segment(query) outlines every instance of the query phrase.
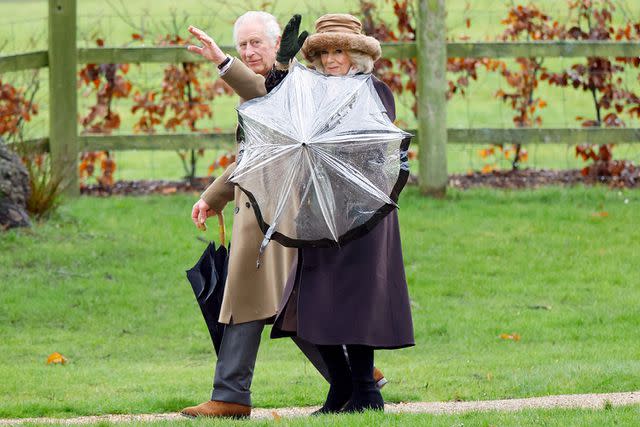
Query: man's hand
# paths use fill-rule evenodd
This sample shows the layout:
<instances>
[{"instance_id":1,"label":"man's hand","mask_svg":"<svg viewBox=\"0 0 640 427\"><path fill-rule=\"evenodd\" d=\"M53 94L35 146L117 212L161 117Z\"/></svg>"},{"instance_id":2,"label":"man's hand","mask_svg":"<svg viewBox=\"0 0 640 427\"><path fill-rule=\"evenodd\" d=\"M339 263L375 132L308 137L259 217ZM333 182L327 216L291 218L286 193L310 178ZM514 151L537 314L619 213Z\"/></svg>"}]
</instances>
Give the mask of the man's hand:
<instances>
[{"instance_id":1,"label":"man's hand","mask_svg":"<svg viewBox=\"0 0 640 427\"><path fill-rule=\"evenodd\" d=\"M301 19L301 15L295 14L287 24L282 34L281 39L280 46L276 56L277 62L284 65L288 64L290 60L294 58L304 43L308 35L307 30L299 34L299 30Z\"/></svg>"},{"instance_id":2,"label":"man's hand","mask_svg":"<svg viewBox=\"0 0 640 427\"><path fill-rule=\"evenodd\" d=\"M208 207L210 206L203 200L201 199L194 204L191 217L196 227L200 229L206 230L206 226L205 222L208 217L216 215L218 213Z\"/></svg>"},{"instance_id":3,"label":"man's hand","mask_svg":"<svg viewBox=\"0 0 640 427\"><path fill-rule=\"evenodd\" d=\"M220 48L210 36L203 31L193 26L189 26L188 31L196 37L203 45L202 47L188 44L187 49L191 52L198 54L213 62L217 65L220 65L227 57L225 53Z\"/></svg>"}]
</instances>

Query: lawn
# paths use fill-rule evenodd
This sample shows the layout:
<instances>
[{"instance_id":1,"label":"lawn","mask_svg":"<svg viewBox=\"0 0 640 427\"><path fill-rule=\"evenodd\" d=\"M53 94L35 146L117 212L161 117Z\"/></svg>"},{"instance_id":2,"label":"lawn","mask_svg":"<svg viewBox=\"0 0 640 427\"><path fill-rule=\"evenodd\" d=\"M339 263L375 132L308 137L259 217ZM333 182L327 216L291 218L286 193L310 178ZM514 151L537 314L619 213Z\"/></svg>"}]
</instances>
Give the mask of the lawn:
<instances>
[{"instance_id":1,"label":"lawn","mask_svg":"<svg viewBox=\"0 0 640 427\"><path fill-rule=\"evenodd\" d=\"M417 345L411 349L377 353L376 363L391 381L382 394L388 402L495 399L574 393L630 391L640 389L640 313L635 302L640 300L638 270L640 229L637 225L640 192L577 187L519 191L451 190L445 200L425 199L410 187L402 194L400 216ZM51 219L30 229L0 233L0 417L72 416L114 413L156 413L176 411L209 398L215 359L205 326L183 272L194 264L205 244L188 217L198 194L188 195L75 199L65 203ZM303 27L311 28L316 17L327 11L357 11L358 2L184 0L180 2L161 0L78 0L79 46L92 46L95 37L105 37L109 45L122 46L139 26L156 35L191 23L207 29L223 43L229 44L233 19L245 10L265 7L283 22L295 11L304 14ZM370 415L281 421L283 425L469 425L634 425L640 415L638 406L600 410L529 410L512 413L472 413L460 415ZM321 404L327 387L289 340L270 340L265 330L252 391L255 406L271 408ZM493 96L505 84L495 75L480 72L478 82L472 82L467 97L454 97L448 104L449 127L513 127L511 109ZM0 0L0 55L46 47L46 0ZM448 37L470 34L472 41L495 37L502 29L497 25L511 1L448 1ZM185 174L175 152L117 151L117 179L179 179ZM542 115L546 127L576 127L575 115L593 115L589 94L570 89L560 90L540 86L539 95L550 103ZM581 168L570 145L529 145L529 168ZM479 145L448 145L448 170L457 173L480 169L485 163L478 154ZM27 127L27 137L46 136L48 125L47 70L40 70L39 114ZM164 65L146 64L129 72L136 91L159 87ZM212 103L214 116L205 126L233 129L235 98L223 96ZM615 20L640 20L640 6L631 0L620 1ZM408 128L415 127L408 96L397 97L399 117ZM617 146L615 156L640 162L640 144ZM565 2L541 0L535 4L564 20ZM114 106L123 116L123 133L131 132L133 121L128 100ZM199 163L197 175L203 175L219 151L211 149ZM46 365L47 355L60 351L70 362L63 366ZM565 69L575 61L559 58L545 62L553 70ZM28 71L0 76L17 84L30 78ZM622 77L630 88L640 85L636 71ZM94 95L79 97L80 113L86 112ZM385 18L392 19L390 5L378 0ZM205 425L204 421L186 421L170 425ZM230 206L225 213L230 232L233 214ZM270 426L272 421L238 423ZM519 340L501 338L501 334L518 335Z\"/></svg>"},{"instance_id":2,"label":"lawn","mask_svg":"<svg viewBox=\"0 0 640 427\"><path fill-rule=\"evenodd\" d=\"M376 361L391 381L383 393L388 402L491 399L571 393L631 391L640 387L639 321L637 260L640 255L637 213L640 202L639 192L577 187L572 189L548 188L532 191L451 190L444 201L421 198L414 187L406 190L399 203L406 271L409 282L417 347L378 353ZM67 416L113 413L171 412L208 399L215 359L205 326L183 272L193 264L205 246L188 216L197 194L133 198L81 198L65 203L51 219L28 230L14 230L0 235L0 333L3 355L0 365L0 417ZM253 387L255 406L270 407L320 404L327 387L289 340L269 340L265 330ZM474 415L414 418L428 422L513 425L534 424L534 420L580 420L595 425L607 415L629 420L637 415L637 407L610 412L568 411L531 411L523 415ZM48 354L58 351L69 359L68 365L45 365ZM502 334L518 334L520 340L501 339ZM398 423L415 419L408 415L398 417ZM395 416L385 417L383 422L394 423ZM229 225L233 214L226 212Z\"/></svg>"}]
</instances>

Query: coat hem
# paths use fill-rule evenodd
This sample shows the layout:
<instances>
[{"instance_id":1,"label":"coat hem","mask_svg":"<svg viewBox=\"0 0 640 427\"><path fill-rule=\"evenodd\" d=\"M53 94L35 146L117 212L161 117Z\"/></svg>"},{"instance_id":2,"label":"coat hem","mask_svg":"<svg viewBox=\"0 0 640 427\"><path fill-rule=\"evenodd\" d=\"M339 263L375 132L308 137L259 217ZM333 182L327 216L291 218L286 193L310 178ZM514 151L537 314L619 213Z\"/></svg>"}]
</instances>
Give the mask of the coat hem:
<instances>
[{"instance_id":1,"label":"coat hem","mask_svg":"<svg viewBox=\"0 0 640 427\"><path fill-rule=\"evenodd\" d=\"M415 346L415 341L405 342L407 343L391 344L377 344L360 340L315 340L312 338L294 332L284 331L274 327L271 332L270 338L275 339L290 337L296 337L302 339L315 345L360 345L372 347L378 350L389 350L406 348Z\"/></svg>"},{"instance_id":2,"label":"coat hem","mask_svg":"<svg viewBox=\"0 0 640 427\"><path fill-rule=\"evenodd\" d=\"M272 315L263 317L254 318L250 318L246 319L244 318L240 321L235 321L235 320L232 315L228 320L226 318L225 321L219 320L219 323L226 324L224 325L235 324L241 324L246 323L263 320L265 321L265 324L269 325L274 323L277 313L277 312Z\"/></svg>"}]
</instances>

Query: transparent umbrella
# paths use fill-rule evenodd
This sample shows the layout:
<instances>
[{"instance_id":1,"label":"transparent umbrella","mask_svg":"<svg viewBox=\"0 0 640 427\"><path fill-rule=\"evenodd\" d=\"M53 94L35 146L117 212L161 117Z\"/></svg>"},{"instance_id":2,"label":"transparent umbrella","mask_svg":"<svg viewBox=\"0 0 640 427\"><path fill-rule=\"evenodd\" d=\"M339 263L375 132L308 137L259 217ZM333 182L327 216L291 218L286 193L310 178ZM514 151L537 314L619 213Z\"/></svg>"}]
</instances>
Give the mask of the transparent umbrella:
<instances>
[{"instance_id":1,"label":"transparent umbrella","mask_svg":"<svg viewBox=\"0 0 640 427\"><path fill-rule=\"evenodd\" d=\"M287 247L323 247L340 246L364 234L396 207L399 194L409 175L407 153L411 135L395 126L391 121L375 89L371 75L326 76L295 62L285 79L266 96L249 101L238 107L240 125L244 135L236 168L230 179L248 195L265 238L261 248L261 253L272 238Z\"/></svg>"}]
</instances>

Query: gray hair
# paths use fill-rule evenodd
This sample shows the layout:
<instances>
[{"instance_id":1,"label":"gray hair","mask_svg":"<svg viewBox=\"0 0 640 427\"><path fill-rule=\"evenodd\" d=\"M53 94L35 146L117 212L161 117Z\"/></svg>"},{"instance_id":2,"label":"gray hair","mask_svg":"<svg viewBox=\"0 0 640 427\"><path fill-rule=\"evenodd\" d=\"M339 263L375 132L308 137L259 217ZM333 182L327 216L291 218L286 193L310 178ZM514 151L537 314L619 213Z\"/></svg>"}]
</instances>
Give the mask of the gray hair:
<instances>
[{"instance_id":1,"label":"gray hair","mask_svg":"<svg viewBox=\"0 0 640 427\"><path fill-rule=\"evenodd\" d=\"M237 36L240 26L247 22L254 21L259 21L263 23L266 36L272 43L275 47L279 36L280 38L281 31L280 27L275 17L267 12L259 11L248 11L242 15L235 21L233 31L233 39L236 46L238 45Z\"/></svg>"},{"instance_id":2,"label":"gray hair","mask_svg":"<svg viewBox=\"0 0 640 427\"><path fill-rule=\"evenodd\" d=\"M373 71L373 67L374 63L373 59L370 55L363 53L359 51L349 50L345 50L345 52L351 61L352 65L356 67L357 72L364 73L370 73ZM321 59L321 55L317 55L314 60L312 64L316 70L322 73L325 73L324 67L323 67Z\"/></svg>"}]
</instances>

